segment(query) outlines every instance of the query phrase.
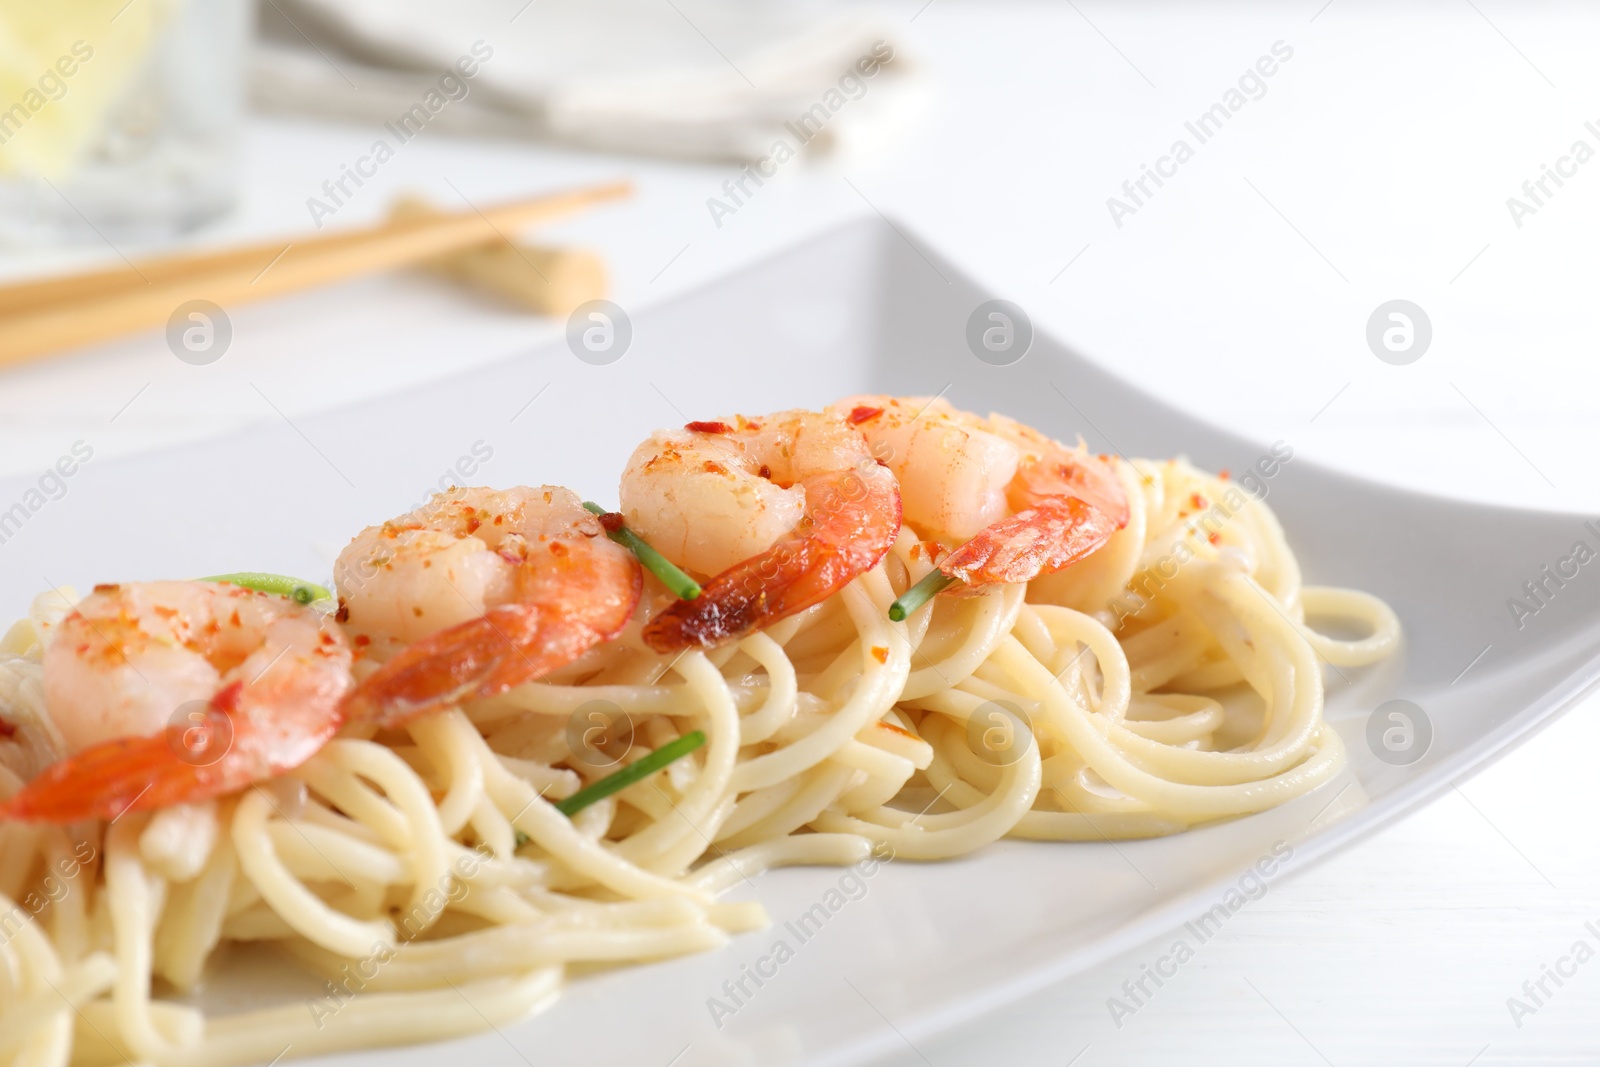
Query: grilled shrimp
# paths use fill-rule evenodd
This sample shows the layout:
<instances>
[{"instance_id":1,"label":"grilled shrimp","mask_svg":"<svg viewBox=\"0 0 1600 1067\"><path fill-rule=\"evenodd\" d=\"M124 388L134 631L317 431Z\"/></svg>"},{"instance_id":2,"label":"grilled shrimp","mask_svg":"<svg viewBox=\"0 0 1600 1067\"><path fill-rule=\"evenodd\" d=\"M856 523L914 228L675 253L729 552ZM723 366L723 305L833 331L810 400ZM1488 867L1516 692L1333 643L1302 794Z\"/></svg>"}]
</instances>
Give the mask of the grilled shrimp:
<instances>
[{"instance_id":1,"label":"grilled shrimp","mask_svg":"<svg viewBox=\"0 0 1600 1067\"><path fill-rule=\"evenodd\" d=\"M829 409L860 429L900 482L907 522L925 540L959 545L940 560L940 572L964 582L949 593L971 592L992 584L1024 582L1061 569L1091 554L1129 520L1128 499L1112 459L1070 448L1017 421L995 414L986 419L956 409L941 399L858 396L841 401Z\"/></svg>"},{"instance_id":2,"label":"grilled shrimp","mask_svg":"<svg viewBox=\"0 0 1600 1067\"><path fill-rule=\"evenodd\" d=\"M621 479L621 509L627 524L678 565L711 578L698 599L673 603L645 626L644 640L659 652L721 645L820 602L880 562L901 529L900 495L892 474L875 461L863 436L837 416L796 410L754 419L736 416L730 421L692 422L682 429L657 432L635 450Z\"/></svg>"},{"instance_id":3,"label":"grilled shrimp","mask_svg":"<svg viewBox=\"0 0 1600 1067\"><path fill-rule=\"evenodd\" d=\"M326 625L319 613L288 598L213 582L162 581L100 586L63 620L42 655L46 710L69 751L0 807L0 818L54 822L114 818L126 811L155 809L219 796L289 771L314 755L342 726L341 703L353 684L350 647L336 626Z\"/></svg>"},{"instance_id":4,"label":"grilled shrimp","mask_svg":"<svg viewBox=\"0 0 1600 1067\"><path fill-rule=\"evenodd\" d=\"M387 662L357 686L345 709L350 717L394 726L461 701L490 697L569 663L597 644L616 636L632 616L642 591L642 573L633 555L606 537L599 521L569 489L547 486L499 491L483 488L451 489L411 513L361 532L339 556L334 570L344 618L356 641Z\"/></svg>"}]
</instances>

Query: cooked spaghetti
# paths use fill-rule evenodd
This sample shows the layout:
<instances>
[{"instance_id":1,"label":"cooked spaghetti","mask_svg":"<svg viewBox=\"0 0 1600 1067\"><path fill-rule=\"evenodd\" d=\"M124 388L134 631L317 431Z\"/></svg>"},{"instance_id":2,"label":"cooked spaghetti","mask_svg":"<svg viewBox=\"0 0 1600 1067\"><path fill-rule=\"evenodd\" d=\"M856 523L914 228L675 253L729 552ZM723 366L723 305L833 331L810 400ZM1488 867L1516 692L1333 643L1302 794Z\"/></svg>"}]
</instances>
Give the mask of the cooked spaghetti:
<instances>
[{"instance_id":1,"label":"cooked spaghetti","mask_svg":"<svg viewBox=\"0 0 1600 1067\"><path fill-rule=\"evenodd\" d=\"M1308 587L1262 494L1179 461L1101 460L1115 483L1083 488L1127 497L1120 525L1101 516L1093 549L1027 581L978 582L977 564L914 528L912 442L889 463L907 496L879 558L813 604L715 641L672 637L706 632L667 614L674 597L655 582L591 615L588 647L565 664L529 663L537 679L490 684L491 669L420 693L396 662L424 644L428 628L355 647L356 694L392 711L399 687L414 699L406 714L352 716L304 762L196 800L150 808L124 797L94 818L0 821L0 1057L25 1066L114 1063L221 1065L441 1038L515 1020L555 999L569 965L631 963L711 949L767 922L759 903L718 903L719 892L769 867L860 862L875 850L913 861L959 856L999 840L1096 841L1157 836L1273 807L1325 784L1345 762L1339 736L1323 719L1322 664L1369 664L1397 648L1400 626L1383 602L1359 592ZM0 644L0 796L22 797L72 745L46 705L47 648L73 615L73 598L46 594ZM248 942L274 945L327 983L307 1001L210 1018L186 1002L221 946ZM568 815L557 803L697 731L704 746ZM892 621L890 607L949 560L967 561L970 585ZM738 450L716 436L748 428L694 423L668 446ZM444 536L425 521L369 530L373 545ZM693 561L693 547L658 531L651 543L700 575L724 570ZM358 573L346 569L339 584L351 630L362 610ZM775 474L759 455L763 477L815 489L831 468ZM745 546L748 556L783 545L796 513ZM1366 637L1340 641L1310 628L1309 619L1335 619ZM654 502L623 511L644 527ZM723 521L696 504L690 523Z\"/></svg>"}]
</instances>

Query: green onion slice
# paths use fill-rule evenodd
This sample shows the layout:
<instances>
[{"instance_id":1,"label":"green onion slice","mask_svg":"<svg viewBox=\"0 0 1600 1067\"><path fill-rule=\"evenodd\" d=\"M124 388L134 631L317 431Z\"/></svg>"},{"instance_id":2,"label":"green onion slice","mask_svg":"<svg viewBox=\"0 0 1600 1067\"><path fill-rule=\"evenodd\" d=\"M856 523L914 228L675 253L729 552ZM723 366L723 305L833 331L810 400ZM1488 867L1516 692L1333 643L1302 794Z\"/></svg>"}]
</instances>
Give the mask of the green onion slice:
<instances>
[{"instance_id":1,"label":"green onion slice","mask_svg":"<svg viewBox=\"0 0 1600 1067\"><path fill-rule=\"evenodd\" d=\"M320 585L292 577L262 572L238 572L227 574L211 576L198 580L226 583L261 592L285 596L299 604L308 605L318 601L333 599L333 593Z\"/></svg>"},{"instance_id":2,"label":"green onion slice","mask_svg":"<svg viewBox=\"0 0 1600 1067\"><path fill-rule=\"evenodd\" d=\"M615 793L651 775L705 744L706 734L697 730L683 736L622 769L595 782L569 797L555 803L555 807L569 818L582 809Z\"/></svg>"},{"instance_id":3,"label":"green onion slice","mask_svg":"<svg viewBox=\"0 0 1600 1067\"><path fill-rule=\"evenodd\" d=\"M644 567L657 577L668 589L681 599L692 600L698 597L702 591L700 585L622 523L620 514L607 511L597 504L585 501L583 507L600 517L610 539L630 550Z\"/></svg>"},{"instance_id":4,"label":"green onion slice","mask_svg":"<svg viewBox=\"0 0 1600 1067\"><path fill-rule=\"evenodd\" d=\"M960 579L945 575L936 567L916 583L892 603L888 610L888 616L892 621L901 622L946 588L958 583Z\"/></svg>"}]
</instances>

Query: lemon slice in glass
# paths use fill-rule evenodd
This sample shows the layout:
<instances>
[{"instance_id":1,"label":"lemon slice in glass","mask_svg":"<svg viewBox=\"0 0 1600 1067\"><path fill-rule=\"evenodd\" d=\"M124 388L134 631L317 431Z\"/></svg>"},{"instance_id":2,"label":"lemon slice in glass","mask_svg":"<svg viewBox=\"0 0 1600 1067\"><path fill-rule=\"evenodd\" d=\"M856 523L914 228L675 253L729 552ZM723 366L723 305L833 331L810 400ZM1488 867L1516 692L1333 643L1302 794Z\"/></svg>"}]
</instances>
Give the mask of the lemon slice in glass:
<instances>
[{"instance_id":1,"label":"lemon slice in glass","mask_svg":"<svg viewBox=\"0 0 1600 1067\"><path fill-rule=\"evenodd\" d=\"M151 62L162 32L184 0L77 0L42 3L37 0L0 0L0 173L55 178L65 177L92 147L116 104Z\"/></svg>"}]
</instances>

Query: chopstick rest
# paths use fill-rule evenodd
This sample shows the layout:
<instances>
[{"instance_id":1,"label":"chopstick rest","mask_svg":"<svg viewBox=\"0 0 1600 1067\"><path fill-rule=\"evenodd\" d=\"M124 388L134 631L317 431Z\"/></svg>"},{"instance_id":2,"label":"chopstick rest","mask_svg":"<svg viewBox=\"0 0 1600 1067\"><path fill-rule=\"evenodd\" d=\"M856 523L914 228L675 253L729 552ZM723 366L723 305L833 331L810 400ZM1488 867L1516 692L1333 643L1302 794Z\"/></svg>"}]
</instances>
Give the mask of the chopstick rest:
<instances>
[{"instance_id":1,"label":"chopstick rest","mask_svg":"<svg viewBox=\"0 0 1600 1067\"><path fill-rule=\"evenodd\" d=\"M536 246L504 238L496 242L461 249L420 264L427 271L478 290L489 292L536 313L563 316L585 302L605 296L608 281L602 258L590 250ZM407 197L395 204L390 217L399 220L437 217L441 212L420 199Z\"/></svg>"}]
</instances>

